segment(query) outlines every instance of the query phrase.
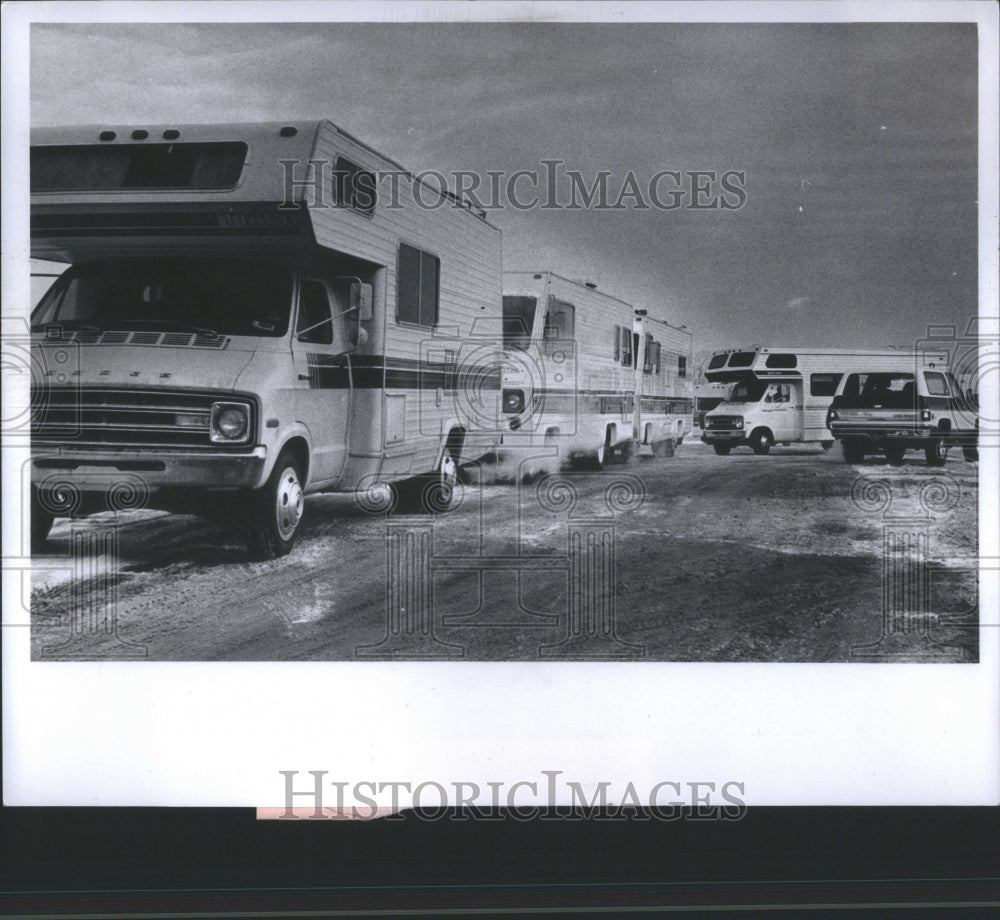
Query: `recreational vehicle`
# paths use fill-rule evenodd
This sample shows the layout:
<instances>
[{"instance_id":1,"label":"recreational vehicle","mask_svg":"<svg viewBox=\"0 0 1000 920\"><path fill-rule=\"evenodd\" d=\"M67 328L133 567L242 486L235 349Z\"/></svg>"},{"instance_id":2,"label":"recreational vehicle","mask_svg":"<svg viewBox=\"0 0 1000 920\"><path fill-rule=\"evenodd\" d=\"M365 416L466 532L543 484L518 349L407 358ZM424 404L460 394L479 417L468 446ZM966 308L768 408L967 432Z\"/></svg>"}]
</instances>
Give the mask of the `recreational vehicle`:
<instances>
[{"instance_id":1,"label":"recreational vehicle","mask_svg":"<svg viewBox=\"0 0 1000 920\"><path fill-rule=\"evenodd\" d=\"M31 151L32 256L69 264L32 314L33 358L39 370L32 401L32 541L44 541L55 517L111 507L122 481L141 491L147 506L223 517L244 527L251 556L263 560L292 549L308 493L378 489L404 509L445 510L459 463L494 443L500 416L500 344L477 338L477 323L499 326L501 315L501 243L499 231L465 203L433 187L427 189L397 165L328 121L269 124L78 127L35 131ZM461 389L464 379L475 381L472 397Z\"/></svg>"},{"instance_id":2,"label":"recreational vehicle","mask_svg":"<svg viewBox=\"0 0 1000 920\"><path fill-rule=\"evenodd\" d=\"M943 466L949 447L961 447L966 461L978 461L978 403L972 392L964 392L950 371L944 354L926 353L892 362L884 361L866 371L847 374L841 382L828 414L828 427L842 444L845 463L862 463L867 453L883 452L891 465L902 464L907 449L923 450L928 466Z\"/></svg>"},{"instance_id":3,"label":"recreational vehicle","mask_svg":"<svg viewBox=\"0 0 1000 920\"><path fill-rule=\"evenodd\" d=\"M665 454L691 431L691 334L596 289L594 284L572 281L550 271L504 273L504 323L503 410L507 419L504 446L546 447L557 463L598 470L613 456L626 456L636 444L647 444L655 455Z\"/></svg>"},{"instance_id":4,"label":"recreational vehicle","mask_svg":"<svg viewBox=\"0 0 1000 920\"><path fill-rule=\"evenodd\" d=\"M827 412L845 373L870 370L899 361L913 361L915 352L902 349L843 349L754 345L714 352L707 365L704 375L709 382L730 383L732 388L726 399L704 416L702 440L712 445L718 455L727 455L735 447L747 445L757 454L766 455L774 444L811 443L829 449L834 443L834 435L827 426Z\"/></svg>"}]
</instances>

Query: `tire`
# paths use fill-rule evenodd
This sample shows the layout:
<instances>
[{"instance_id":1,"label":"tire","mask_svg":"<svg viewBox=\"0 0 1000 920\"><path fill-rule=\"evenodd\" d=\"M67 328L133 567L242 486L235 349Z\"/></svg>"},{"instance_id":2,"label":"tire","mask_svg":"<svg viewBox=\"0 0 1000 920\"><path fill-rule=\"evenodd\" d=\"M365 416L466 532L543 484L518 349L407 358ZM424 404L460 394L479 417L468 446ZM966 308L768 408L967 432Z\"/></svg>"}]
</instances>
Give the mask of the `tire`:
<instances>
[{"instance_id":1,"label":"tire","mask_svg":"<svg viewBox=\"0 0 1000 920\"><path fill-rule=\"evenodd\" d=\"M287 555L294 545L304 512L304 498L298 461L290 451L282 451L266 485L252 493L246 546L253 561L264 561Z\"/></svg>"},{"instance_id":2,"label":"tire","mask_svg":"<svg viewBox=\"0 0 1000 920\"><path fill-rule=\"evenodd\" d=\"M858 464L863 462L865 457L865 451L864 446L861 440L856 438L845 438L842 442L843 455L845 463Z\"/></svg>"},{"instance_id":3,"label":"tire","mask_svg":"<svg viewBox=\"0 0 1000 920\"><path fill-rule=\"evenodd\" d=\"M925 448L925 456L928 467L940 467L945 465L948 448L941 439L933 439Z\"/></svg>"},{"instance_id":4,"label":"tire","mask_svg":"<svg viewBox=\"0 0 1000 920\"><path fill-rule=\"evenodd\" d=\"M31 490L30 515L30 535L31 551L35 553L41 551L46 541L54 521L54 515L43 507L36 490L33 486Z\"/></svg>"},{"instance_id":5,"label":"tire","mask_svg":"<svg viewBox=\"0 0 1000 920\"><path fill-rule=\"evenodd\" d=\"M773 443L773 438L769 430L761 428L753 431L749 439L749 443L754 453L758 455L767 455Z\"/></svg>"},{"instance_id":6,"label":"tire","mask_svg":"<svg viewBox=\"0 0 1000 920\"><path fill-rule=\"evenodd\" d=\"M889 465L898 466L903 464L905 453L905 447L899 446L888 446L885 450L885 454Z\"/></svg>"},{"instance_id":7,"label":"tire","mask_svg":"<svg viewBox=\"0 0 1000 920\"><path fill-rule=\"evenodd\" d=\"M716 454L720 456L726 456L730 453L732 446L731 444L723 442L715 441L713 443L713 447Z\"/></svg>"},{"instance_id":8,"label":"tire","mask_svg":"<svg viewBox=\"0 0 1000 920\"><path fill-rule=\"evenodd\" d=\"M653 456L659 458L673 457L676 444L670 439L660 441L652 442L651 447Z\"/></svg>"},{"instance_id":9,"label":"tire","mask_svg":"<svg viewBox=\"0 0 1000 920\"><path fill-rule=\"evenodd\" d=\"M966 461L971 462L976 462L979 458L977 447L965 446L967 447L963 447L963 456Z\"/></svg>"},{"instance_id":10,"label":"tire","mask_svg":"<svg viewBox=\"0 0 1000 920\"><path fill-rule=\"evenodd\" d=\"M445 513L452 508L454 497L454 490L458 479L457 466L449 451L445 448L437 471L391 484L394 496L392 513L398 515L420 515Z\"/></svg>"},{"instance_id":11,"label":"tire","mask_svg":"<svg viewBox=\"0 0 1000 920\"><path fill-rule=\"evenodd\" d=\"M607 456L608 449L606 444L602 444L596 449L586 454L580 455L574 458L571 465L576 469L583 470L600 471L604 468Z\"/></svg>"}]
</instances>

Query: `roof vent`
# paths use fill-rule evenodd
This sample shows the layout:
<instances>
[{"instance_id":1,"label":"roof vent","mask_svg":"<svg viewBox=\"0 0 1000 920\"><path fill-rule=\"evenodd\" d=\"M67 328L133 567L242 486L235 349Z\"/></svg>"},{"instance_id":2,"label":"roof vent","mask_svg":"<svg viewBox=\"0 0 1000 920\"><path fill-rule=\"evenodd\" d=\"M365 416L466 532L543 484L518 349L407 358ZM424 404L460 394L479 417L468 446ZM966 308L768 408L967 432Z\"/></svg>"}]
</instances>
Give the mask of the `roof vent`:
<instances>
[{"instance_id":1,"label":"roof vent","mask_svg":"<svg viewBox=\"0 0 1000 920\"><path fill-rule=\"evenodd\" d=\"M590 282L584 282L585 287L586 287L590 289L595 290L597 287L596 283Z\"/></svg>"}]
</instances>

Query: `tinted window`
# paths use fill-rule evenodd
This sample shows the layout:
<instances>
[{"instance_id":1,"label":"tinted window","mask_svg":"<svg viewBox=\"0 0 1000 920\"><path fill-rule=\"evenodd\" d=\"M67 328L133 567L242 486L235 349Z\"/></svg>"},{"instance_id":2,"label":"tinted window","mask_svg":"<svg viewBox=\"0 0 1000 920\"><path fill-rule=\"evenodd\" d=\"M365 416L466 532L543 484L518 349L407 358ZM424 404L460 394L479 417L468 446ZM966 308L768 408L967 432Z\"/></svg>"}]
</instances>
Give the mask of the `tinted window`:
<instances>
[{"instance_id":1,"label":"tinted window","mask_svg":"<svg viewBox=\"0 0 1000 920\"><path fill-rule=\"evenodd\" d=\"M678 377L682 378L686 378L687 362L687 357L682 355L678 357Z\"/></svg>"},{"instance_id":2,"label":"tinted window","mask_svg":"<svg viewBox=\"0 0 1000 920\"><path fill-rule=\"evenodd\" d=\"M301 284L299 313L296 329L298 338L304 342L329 345L333 342L333 327L329 297L325 285L315 280L306 280Z\"/></svg>"},{"instance_id":3,"label":"tinted window","mask_svg":"<svg viewBox=\"0 0 1000 920\"><path fill-rule=\"evenodd\" d=\"M354 209L370 217L374 210L376 201L376 183L374 174L344 158L340 157L336 160L333 176L335 202L337 206Z\"/></svg>"},{"instance_id":4,"label":"tinted window","mask_svg":"<svg viewBox=\"0 0 1000 920\"><path fill-rule=\"evenodd\" d=\"M530 343L537 303L536 297L528 296L503 296L503 334L505 346L525 350Z\"/></svg>"},{"instance_id":5,"label":"tinted window","mask_svg":"<svg viewBox=\"0 0 1000 920\"><path fill-rule=\"evenodd\" d=\"M397 321L427 326L436 325L438 317L439 282L440 261L437 257L402 243L399 248L399 263L397 283Z\"/></svg>"},{"instance_id":6,"label":"tinted window","mask_svg":"<svg viewBox=\"0 0 1000 920\"><path fill-rule=\"evenodd\" d=\"M709 360L708 369L711 370L719 369L725 365L728 355L726 354L716 354Z\"/></svg>"},{"instance_id":7,"label":"tinted window","mask_svg":"<svg viewBox=\"0 0 1000 920\"><path fill-rule=\"evenodd\" d=\"M748 367L752 365L755 356L755 352L736 352L731 355L728 366L732 368L737 368Z\"/></svg>"},{"instance_id":8,"label":"tinted window","mask_svg":"<svg viewBox=\"0 0 1000 920\"><path fill-rule=\"evenodd\" d=\"M873 374L852 374L848 376L842 395L843 406L865 408L903 408L912 407L914 400L914 378L912 374L904 373L877 373Z\"/></svg>"},{"instance_id":9,"label":"tinted window","mask_svg":"<svg viewBox=\"0 0 1000 920\"><path fill-rule=\"evenodd\" d=\"M137 188L173 189L178 188L219 189L232 187L239 179L247 152L247 144L240 142L192 144L194 143L105 146L36 147L31 149L31 191L94 190Z\"/></svg>"},{"instance_id":10,"label":"tinted window","mask_svg":"<svg viewBox=\"0 0 1000 920\"><path fill-rule=\"evenodd\" d=\"M836 390L843 375L841 374L812 374L810 377L810 395L823 397L827 396L831 397L835 395Z\"/></svg>"},{"instance_id":11,"label":"tinted window","mask_svg":"<svg viewBox=\"0 0 1000 920\"><path fill-rule=\"evenodd\" d=\"M767 368L782 369L796 368L797 364L796 354L788 354L776 353L774 354L769 354L766 359L765 364Z\"/></svg>"},{"instance_id":12,"label":"tinted window","mask_svg":"<svg viewBox=\"0 0 1000 920\"><path fill-rule=\"evenodd\" d=\"M946 396L950 395L946 379L943 374L934 372L924 372L924 378L926 383L928 395L939 396Z\"/></svg>"},{"instance_id":13,"label":"tinted window","mask_svg":"<svg viewBox=\"0 0 1000 920\"><path fill-rule=\"evenodd\" d=\"M85 263L66 271L52 287L33 315L33 324L85 324L103 331L116 330L197 331L205 328L225 335L278 336L286 334L291 303L291 274L287 268L259 261L192 259L153 259L145 260L121 260Z\"/></svg>"}]
</instances>

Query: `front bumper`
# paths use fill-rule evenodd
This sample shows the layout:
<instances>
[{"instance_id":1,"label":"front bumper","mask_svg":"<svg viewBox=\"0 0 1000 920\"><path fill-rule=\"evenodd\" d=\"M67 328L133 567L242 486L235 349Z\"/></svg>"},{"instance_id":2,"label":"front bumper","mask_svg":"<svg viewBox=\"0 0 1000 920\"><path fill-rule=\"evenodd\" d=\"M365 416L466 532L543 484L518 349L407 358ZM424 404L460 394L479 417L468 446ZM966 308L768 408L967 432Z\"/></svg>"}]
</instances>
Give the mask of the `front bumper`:
<instances>
[{"instance_id":1,"label":"front bumper","mask_svg":"<svg viewBox=\"0 0 1000 920\"><path fill-rule=\"evenodd\" d=\"M158 451L88 448L59 448L38 450L32 458L32 484L39 488L53 487L56 483L71 484L82 492L106 492L124 480L132 481L136 476L150 492L165 489L225 489L258 487L263 482L267 453L266 447L258 446L242 453L162 450Z\"/></svg>"},{"instance_id":2,"label":"front bumper","mask_svg":"<svg viewBox=\"0 0 1000 920\"><path fill-rule=\"evenodd\" d=\"M742 430L703 430L702 435L702 441L706 443L711 443L719 441L739 443L745 440L745 432Z\"/></svg>"}]
</instances>

